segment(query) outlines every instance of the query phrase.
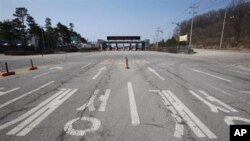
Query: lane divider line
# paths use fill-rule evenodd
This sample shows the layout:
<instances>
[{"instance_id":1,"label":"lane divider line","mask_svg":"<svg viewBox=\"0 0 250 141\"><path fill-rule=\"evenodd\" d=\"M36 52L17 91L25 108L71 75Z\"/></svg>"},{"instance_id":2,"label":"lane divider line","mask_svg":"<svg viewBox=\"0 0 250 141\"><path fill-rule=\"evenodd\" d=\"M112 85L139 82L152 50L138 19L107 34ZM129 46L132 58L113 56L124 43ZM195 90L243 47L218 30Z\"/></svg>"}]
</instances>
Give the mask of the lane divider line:
<instances>
[{"instance_id":1,"label":"lane divider line","mask_svg":"<svg viewBox=\"0 0 250 141\"><path fill-rule=\"evenodd\" d=\"M34 78L38 78L46 75L52 73L56 71L54 70L47 72L31 77Z\"/></svg>"},{"instance_id":2,"label":"lane divider line","mask_svg":"<svg viewBox=\"0 0 250 141\"><path fill-rule=\"evenodd\" d=\"M128 88L129 102L130 104L131 118L132 125L135 126L140 124L139 116L138 113L135 99L133 90L132 83L130 82L127 83Z\"/></svg>"},{"instance_id":3,"label":"lane divider line","mask_svg":"<svg viewBox=\"0 0 250 141\"><path fill-rule=\"evenodd\" d=\"M164 81L165 80L161 75L156 72L156 70L155 70L150 67L148 67L148 70L152 72L153 73L162 80Z\"/></svg>"},{"instance_id":4,"label":"lane divider line","mask_svg":"<svg viewBox=\"0 0 250 141\"><path fill-rule=\"evenodd\" d=\"M35 92L48 86L55 82L56 81L51 81L37 88L30 91L15 98L4 103L0 105L0 109L14 102L27 96Z\"/></svg>"},{"instance_id":5,"label":"lane divider line","mask_svg":"<svg viewBox=\"0 0 250 141\"><path fill-rule=\"evenodd\" d=\"M100 68L96 75L91 79L95 80L102 72L103 71L107 69L105 65L104 67Z\"/></svg>"},{"instance_id":6,"label":"lane divider line","mask_svg":"<svg viewBox=\"0 0 250 141\"><path fill-rule=\"evenodd\" d=\"M10 90L4 92L0 92L0 96L2 96L17 90L21 88L19 87L15 88L14 88Z\"/></svg>"},{"instance_id":7,"label":"lane divider line","mask_svg":"<svg viewBox=\"0 0 250 141\"><path fill-rule=\"evenodd\" d=\"M92 64L90 63L87 64L81 67L81 69L82 69Z\"/></svg>"},{"instance_id":8,"label":"lane divider line","mask_svg":"<svg viewBox=\"0 0 250 141\"><path fill-rule=\"evenodd\" d=\"M223 78L218 76L207 73L196 69L192 69L193 71L207 75L221 80L231 83L232 81L228 79Z\"/></svg>"}]
</instances>

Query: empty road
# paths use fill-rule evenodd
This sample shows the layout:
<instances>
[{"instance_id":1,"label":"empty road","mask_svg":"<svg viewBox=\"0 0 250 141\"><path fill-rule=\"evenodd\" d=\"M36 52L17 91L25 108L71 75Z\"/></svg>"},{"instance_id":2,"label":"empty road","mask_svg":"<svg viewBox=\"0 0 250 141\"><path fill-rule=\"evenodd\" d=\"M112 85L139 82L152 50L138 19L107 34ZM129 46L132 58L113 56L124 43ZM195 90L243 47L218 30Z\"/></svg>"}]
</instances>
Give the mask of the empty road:
<instances>
[{"instance_id":1,"label":"empty road","mask_svg":"<svg viewBox=\"0 0 250 141\"><path fill-rule=\"evenodd\" d=\"M0 56L2 62L8 62L11 70L16 71L17 75L5 77L0 77L0 141L6 141L87 141L179 141L183 140L192 141L196 140L203 141L229 141L229 124L250 124L250 71L249 67L250 53L217 52L213 51L199 50L198 54L190 55L143 51L110 51L87 53L74 53L39 56L17 57ZM34 64L39 67L37 71L27 71L26 67L29 63L29 59L33 59ZM129 68L125 70L125 59L127 55Z\"/></svg>"}]
</instances>

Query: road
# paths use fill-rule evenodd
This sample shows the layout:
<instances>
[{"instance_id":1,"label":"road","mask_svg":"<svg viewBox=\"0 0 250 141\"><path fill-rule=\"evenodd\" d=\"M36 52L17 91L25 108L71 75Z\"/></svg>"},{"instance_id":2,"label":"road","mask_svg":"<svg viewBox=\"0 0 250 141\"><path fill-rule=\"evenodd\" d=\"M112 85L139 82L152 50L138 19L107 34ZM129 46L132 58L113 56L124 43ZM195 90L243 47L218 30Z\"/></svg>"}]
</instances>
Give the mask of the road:
<instances>
[{"instance_id":1,"label":"road","mask_svg":"<svg viewBox=\"0 0 250 141\"><path fill-rule=\"evenodd\" d=\"M229 141L229 124L250 124L250 68L238 65L245 64L244 60L250 60L250 53L225 53L218 55L195 55L173 54L145 51L107 51L105 52L60 54L40 56L20 57L3 57L2 62L8 62L12 69L17 70L17 75L0 78L0 141L71 141L75 140L86 141L97 141L101 140L114 141L164 141L168 140L175 141L185 140L190 141L196 140L203 141ZM38 66L38 70L29 71L25 68L29 59L33 59L34 64ZM125 70L125 59L127 55L129 68Z\"/></svg>"}]
</instances>

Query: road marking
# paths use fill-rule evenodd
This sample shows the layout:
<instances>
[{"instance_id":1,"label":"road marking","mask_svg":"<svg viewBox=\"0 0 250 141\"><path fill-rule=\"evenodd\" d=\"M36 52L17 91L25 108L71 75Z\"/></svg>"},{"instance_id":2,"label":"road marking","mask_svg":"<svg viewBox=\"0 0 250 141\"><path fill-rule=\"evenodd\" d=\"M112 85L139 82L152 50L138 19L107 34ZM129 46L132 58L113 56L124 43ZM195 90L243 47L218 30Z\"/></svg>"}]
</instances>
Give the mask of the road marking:
<instances>
[{"instance_id":1,"label":"road marking","mask_svg":"<svg viewBox=\"0 0 250 141\"><path fill-rule=\"evenodd\" d=\"M173 106L176 110L186 122L189 127L190 127L197 137L205 137L204 133L207 137L211 139L214 139L218 137L201 121L192 113L190 109L183 104L171 91L167 90L167 91L164 90L162 91L164 95Z\"/></svg>"},{"instance_id":2,"label":"road marking","mask_svg":"<svg viewBox=\"0 0 250 141\"><path fill-rule=\"evenodd\" d=\"M161 97L163 102L167 109L169 109L171 111L171 115L173 118L176 124L175 129L174 136L178 138L182 138L184 134L184 125L181 123L183 122L181 117L177 114L177 112L174 108L169 102L160 90L149 90L150 92L154 92L159 94Z\"/></svg>"},{"instance_id":3,"label":"road marking","mask_svg":"<svg viewBox=\"0 0 250 141\"><path fill-rule=\"evenodd\" d=\"M54 70L52 71L47 72L31 77L34 78L38 78L46 75L52 73L56 71Z\"/></svg>"},{"instance_id":4,"label":"road marking","mask_svg":"<svg viewBox=\"0 0 250 141\"><path fill-rule=\"evenodd\" d=\"M17 90L21 88L19 87L15 88L14 88L10 90L4 92L0 92L0 96L2 96Z\"/></svg>"},{"instance_id":5,"label":"road marking","mask_svg":"<svg viewBox=\"0 0 250 141\"><path fill-rule=\"evenodd\" d=\"M199 90L200 93L206 96L207 99L213 102L216 102L226 108L232 112L239 112L237 110L230 106L224 103L218 99L216 99L216 98L211 96L207 93L201 90Z\"/></svg>"},{"instance_id":6,"label":"road marking","mask_svg":"<svg viewBox=\"0 0 250 141\"><path fill-rule=\"evenodd\" d=\"M221 89L216 87L209 84L205 84L208 86L215 89L216 90L217 90L223 93L238 99L239 100L246 103L250 105L250 102L246 100L239 97L236 97L236 96L229 93Z\"/></svg>"},{"instance_id":7,"label":"road marking","mask_svg":"<svg viewBox=\"0 0 250 141\"><path fill-rule=\"evenodd\" d=\"M98 118L90 117L83 117L81 118L77 118L73 119L66 123L66 125L64 127L64 131L68 134L74 136L83 136L88 132L92 132L97 131L100 127L101 123L100 120L96 119ZM82 130L77 130L73 128L73 126L74 122L78 121L80 120L84 121L84 120L92 123L92 126L89 128Z\"/></svg>"},{"instance_id":8,"label":"road marking","mask_svg":"<svg viewBox=\"0 0 250 141\"><path fill-rule=\"evenodd\" d=\"M213 104L204 99L193 91L191 90L189 90L189 94L190 93L201 101L209 107L212 113L213 112L218 113L218 110L220 110L224 112L228 112L226 113L230 112L230 111L226 109Z\"/></svg>"},{"instance_id":9,"label":"road marking","mask_svg":"<svg viewBox=\"0 0 250 141\"><path fill-rule=\"evenodd\" d=\"M78 90L76 89L68 89L54 99L52 100L43 107L42 108L38 110L25 120L10 131L6 134L9 135L15 135L16 133L16 136L24 136L26 135L41 122L55 110L70 97ZM41 106L39 105L35 107L37 109L38 106ZM46 99L45 101L47 101Z\"/></svg>"},{"instance_id":10,"label":"road marking","mask_svg":"<svg viewBox=\"0 0 250 141\"><path fill-rule=\"evenodd\" d=\"M242 74L250 74L248 73L247 73L235 70L229 69L229 71Z\"/></svg>"},{"instance_id":11,"label":"road marking","mask_svg":"<svg viewBox=\"0 0 250 141\"><path fill-rule=\"evenodd\" d=\"M138 115L136 103L133 90L132 83L130 82L127 83L128 89L128 93L129 97L130 107L131 115L132 125L135 126L140 124L139 115Z\"/></svg>"},{"instance_id":12,"label":"road marking","mask_svg":"<svg viewBox=\"0 0 250 141\"><path fill-rule=\"evenodd\" d=\"M100 68L97 74L92 78L93 80L97 78L102 72L103 71L107 69L105 65L104 67Z\"/></svg>"},{"instance_id":13,"label":"road marking","mask_svg":"<svg viewBox=\"0 0 250 141\"><path fill-rule=\"evenodd\" d=\"M53 67L49 69L51 70L62 70L63 68L64 67L56 66L58 67Z\"/></svg>"},{"instance_id":14,"label":"road marking","mask_svg":"<svg viewBox=\"0 0 250 141\"><path fill-rule=\"evenodd\" d=\"M94 111L95 109L94 105L94 101L99 92L99 89L97 89L93 92L95 93L90 97L89 101L80 107L75 110L80 111L81 111L85 109L87 106L89 109L89 111Z\"/></svg>"},{"instance_id":15,"label":"road marking","mask_svg":"<svg viewBox=\"0 0 250 141\"><path fill-rule=\"evenodd\" d=\"M107 101L109 97L111 90L112 89L107 89L105 93L105 95L101 95L99 98L99 100L103 103L101 103L98 111L105 111L106 105L107 105Z\"/></svg>"},{"instance_id":16,"label":"road marking","mask_svg":"<svg viewBox=\"0 0 250 141\"><path fill-rule=\"evenodd\" d=\"M52 96L41 103L35 107L33 108L29 111L15 119L11 121L0 126L0 130L4 129L14 124L15 124L20 121L27 118L27 117L42 107L50 102L57 97L63 93L66 89L61 89L61 90Z\"/></svg>"},{"instance_id":17,"label":"road marking","mask_svg":"<svg viewBox=\"0 0 250 141\"><path fill-rule=\"evenodd\" d=\"M160 75L155 71L157 70L155 70L150 67L148 67L148 70L152 72L153 73L162 80L164 81L165 79Z\"/></svg>"},{"instance_id":18,"label":"road marking","mask_svg":"<svg viewBox=\"0 0 250 141\"><path fill-rule=\"evenodd\" d=\"M208 86L221 92L230 96L234 96L233 97L235 96L221 89L209 84L205 84Z\"/></svg>"},{"instance_id":19,"label":"road marking","mask_svg":"<svg viewBox=\"0 0 250 141\"><path fill-rule=\"evenodd\" d=\"M90 63L87 64L81 67L81 69L82 69L92 64Z\"/></svg>"},{"instance_id":20,"label":"road marking","mask_svg":"<svg viewBox=\"0 0 250 141\"><path fill-rule=\"evenodd\" d=\"M224 120L227 124L228 126L231 125L235 125L234 121L233 123L234 120L246 122L250 123L250 119L242 118L243 117L230 116L226 116L224 119Z\"/></svg>"},{"instance_id":21,"label":"road marking","mask_svg":"<svg viewBox=\"0 0 250 141\"><path fill-rule=\"evenodd\" d=\"M242 93L250 94L250 91L238 91Z\"/></svg>"},{"instance_id":22,"label":"road marking","mask_svg":"<svg viewBox=\"0 0 250 141\"><path fill-rule=\"evenodd\" d=\"M55 82L53 81L51 81L35 89L30 91L15 98L6 102L5 103L0 105L0 109L18 100L35 92L52 84L53 83Z\"/></svg>"},{"instance_id":23,"label":"road marking","mask_svg":"<svg viewBox=\"0 0 250 141\"><path fill-rule=\"evenodd\" d=\"M231 84L232 81L218 76L207 73L196 69L192 69L193 71L207 75L218 79L226 81L226 82L230 82Z\"/></svg>"}]
</instances>

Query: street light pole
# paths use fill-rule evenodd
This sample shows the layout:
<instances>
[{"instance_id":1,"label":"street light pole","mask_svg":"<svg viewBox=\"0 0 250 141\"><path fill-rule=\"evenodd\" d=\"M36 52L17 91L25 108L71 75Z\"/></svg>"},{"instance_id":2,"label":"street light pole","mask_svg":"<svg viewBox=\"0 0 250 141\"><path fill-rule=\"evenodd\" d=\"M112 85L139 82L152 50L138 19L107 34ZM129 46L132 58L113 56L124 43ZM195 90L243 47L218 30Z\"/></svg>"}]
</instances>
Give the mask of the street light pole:
<instances>
[{"instance_id":1,"label":"street light pole","mask_svg":"<svg viewBox=\"0 0 250 141\"><path fill-rule=\"evenodd\" d=\"M222 30L220 42L220 48L219 46L220 50L222 48L222 44L223 40L224 32L225 25L227 13L227 7L225 10L224 17Z\"/></svg>"},{"instance_id":2,"label":"street light pole","mask_svg":"<svg viewBox=\"0 0 250 141\"><path fill-rule=\"evenodd\" d=\"M192 8L192 17L191 24L190 35L189 46L191 49L192 41L192 37L193 27L194 15L196 14L195 9L195 8L199 8L195 5L195 1L192 7L191 5L190 8Z\"/></svg>"}]
</instances>

